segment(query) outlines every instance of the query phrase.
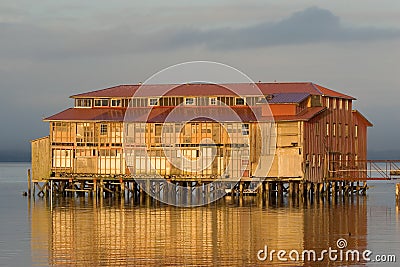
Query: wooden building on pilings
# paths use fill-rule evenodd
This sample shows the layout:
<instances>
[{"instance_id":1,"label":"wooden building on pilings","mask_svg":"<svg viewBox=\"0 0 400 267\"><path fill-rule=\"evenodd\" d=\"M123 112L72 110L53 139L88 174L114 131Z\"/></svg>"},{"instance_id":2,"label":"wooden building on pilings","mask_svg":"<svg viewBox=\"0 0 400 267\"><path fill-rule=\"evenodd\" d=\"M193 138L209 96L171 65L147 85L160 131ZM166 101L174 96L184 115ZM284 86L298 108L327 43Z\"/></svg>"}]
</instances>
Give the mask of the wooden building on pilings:
<instances>
[{"instance_id":1,"label":"wooden building on pilings","mask_svg":"<svg viewBox=\"0 0 400 267\"><path fill-rule=\"evenodd\" d=\"M353 183L357 182L358 190L366 190L367 128L373 125L359 112L353 109L354 98L310 82L300 83L256 83L262 95L246 94L247 84L224 85L204 84L188 84L178 85L164 95L157 95L159 85L122 85L72 96L75 106L45 119L50 125L49 136L32 141L32 180L41 194L46 192L50 180L57 181L56 187L59 192L77 191L115 194L118 190L124 194L138 192L135 181L145 181L156 176L173 183L185 183L194 186L226 177L228 182L239 177L240 192L255 178L265 181L259 191L271 193L286 191L292 193L307 194L311 190L315 193L353 191ZM258 177L258 172L268 160L272 163L263 177ZM128 110L133 118L130 125L123 122ZM239 120L232 120L225 107L234 112ZM272 116L273 120L260 122L258 118ZM266 132L267 139L260 139L260 131ZM177 165L169 158L182 159ZM234 86L236 93L229 90L228 86ZM168 119L171 114L175 114L173 121ZM142 94L137 94L140 87Z\"/></svg>"}]
</instances>

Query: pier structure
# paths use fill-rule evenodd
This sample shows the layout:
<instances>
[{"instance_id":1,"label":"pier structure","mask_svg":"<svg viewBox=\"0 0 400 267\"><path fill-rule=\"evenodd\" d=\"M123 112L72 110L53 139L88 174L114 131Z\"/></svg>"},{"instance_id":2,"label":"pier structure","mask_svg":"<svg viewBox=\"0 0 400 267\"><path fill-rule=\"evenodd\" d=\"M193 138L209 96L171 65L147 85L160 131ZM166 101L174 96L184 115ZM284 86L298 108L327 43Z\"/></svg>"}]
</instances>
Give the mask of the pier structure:
<instances>
[{"instance_id":1,"label":"pier structure","mask_svg":"<svg viewBox=\"0 0 400 267\"><path fill-rule=\"evenodd\" d=\"M50 126L49 136L32 141L32 170L29 174L28 191L44 196L50 192L67 196L75 194L99 196L145 197L145 192L162 200L174 199L174 203L181 201L192 202L194 198L200 199L200 203L206 203L207 197L228 193L233 196L255 194L265 197L281 197L285 195L302 198L358 194L366 194L367 180L372 178L368 172L372 162L367 162L367 128L373 126L360 112L352 109L354 98L310 82L294 83L225 84L221 85L196 83L168 86L171 90L161 95L156 95L164 85L122 85L72 96L76 106L44 119ZM253 93L254 85L261 94ZM393 169L393 176L399 170Z\"/></svg>"}]
</instances>

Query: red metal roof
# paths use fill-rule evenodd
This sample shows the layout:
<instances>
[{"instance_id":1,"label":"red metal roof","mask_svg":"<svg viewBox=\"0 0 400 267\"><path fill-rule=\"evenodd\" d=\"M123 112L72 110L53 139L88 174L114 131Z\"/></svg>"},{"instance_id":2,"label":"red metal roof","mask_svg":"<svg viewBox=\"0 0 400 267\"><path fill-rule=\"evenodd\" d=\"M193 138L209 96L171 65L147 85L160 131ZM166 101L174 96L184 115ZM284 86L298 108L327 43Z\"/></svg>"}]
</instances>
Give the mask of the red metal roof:
<instances>
[{"instance_id":1,"label":"red metal roof","mask_svg":"<svg viewBox=\"0 0 400 267\"><path fill-rule=\"evenodd\" d=\"M355 100L355 98L338 92L332 90L316 84L312 84L319 90L324 94L322 95L326 95L328 96L341 98Z\"/></svg>"},{"instance_id":2,"label":"red metal roof","mask_svg":"<svg viewBox=\"0 0 400 267\"><path fill-rule=\"evenodd\" d=\"M310 107L312 108L308 108L295 115L290 115L274 116L275 121L307 121L318 115L326 110L326 107Z\"/></svg>"},{"instance_id":3,"label":"red metal roof","mask_svg":"<svg viewBox=\"0 0 400 267\"><path fill-rule=\"evenodd\" d=\"M44 119L46 121L115 121L122 122L127 114L127 121L134 122L158 122L162 123L167 121L174 122L197 121L218 121L233 122L238 121L249 122L261 120L268 120L271 118L261 117L261 107L254 108L252 109L246 106L238 107L215 107L211 108L207 107L185 107L176 108L172 107L152 107L130 108L126 114L126 109L120 108L71 108ZM323 107L311 107L295 115L274 116L274 121L297 121L299 120L306 121L327 109Z\"/></svg>"},{"instance_id":4,"label":"red metal roof","mask_svg":"<svg viewBox=\"0 0 400 267\"><path fill-rule=\"evenodd\" d=\"M366 126L368 127L372 127L373 125L370 121L357 110L352 110L352 113L360 119L365 122Z\"/></svg>"},{"instance_id":5,"label":"red metal roof","mask_svg":"<svg viewBox=\"0 0 400 267\"><path fill-rule=\"evenodd\" d=\"M44 121L123 121L125 113L125 109L117 108L70 108L61 112L49 117L44 119Z\"/></svg>"},{"instance_id":6,"label":"red metal roof","mask_svg":"<svg viewBox=\"0 0 400 267\"><path fill-rule=\"evenodd\" d=\"M256 83L256 85L248 83L230 84L224 84L220 85L214 84L191 84L169 85L164 84L160 85L121 85L95 91L74 95L70 97L75 98L99 98L103 97L108 98L116 97L129 98L136 94L137 97L144 96L208 96L239 95L243 96L258 95L261 93L265 95L288 93L308 93L312 95L323 95L348 99L354 99L353 97L328 89L310 82L290 82L286 83Z\"/></svg>"}]
</instances>

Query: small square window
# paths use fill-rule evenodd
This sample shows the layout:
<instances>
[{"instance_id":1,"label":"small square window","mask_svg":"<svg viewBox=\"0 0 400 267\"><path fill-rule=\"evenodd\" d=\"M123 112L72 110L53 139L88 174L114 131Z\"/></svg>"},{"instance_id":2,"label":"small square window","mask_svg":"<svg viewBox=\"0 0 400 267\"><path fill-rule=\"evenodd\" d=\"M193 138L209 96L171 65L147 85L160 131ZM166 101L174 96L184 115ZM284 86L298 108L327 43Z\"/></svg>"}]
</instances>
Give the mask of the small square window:
<instances>
[{"instance_id":1,"label":"small square window","mask_svg":"<svg viewBox=\"0 0 400 267\"><path fill-rule=\"evenodd\" d=\"M195 105L195 99L193 98L185 98L185 105Z\"/></svg>"},{"instance_id":2,"label":"small square window","mask_svg":"<svg viewBox=\"0 0 400 267\"><path fill-rule=\"evenodd\" d=\"M149 106L158 106L159 104L159 99L157 98L149 98Z\"/></svg>"},{"instance_id":3,"label":"small square window","mask_svg":"<svg viewBox=\"0 0 400 267\"><path fill-rule=\"evenodd\" d=\"M235 105L245 105L245 101L244 98L236 98L235 101Z\"/></svg>"},{"instance_id":4,"label":"small square window","mask_svg":"<svg viewBox=\"0 0 400 267\"><path fill-rule=\"evenodd\" d=\"M211 97L209 100L209 104L212 105L217 105L217 98L215 97Z\"/></svg>"}]
</instances>

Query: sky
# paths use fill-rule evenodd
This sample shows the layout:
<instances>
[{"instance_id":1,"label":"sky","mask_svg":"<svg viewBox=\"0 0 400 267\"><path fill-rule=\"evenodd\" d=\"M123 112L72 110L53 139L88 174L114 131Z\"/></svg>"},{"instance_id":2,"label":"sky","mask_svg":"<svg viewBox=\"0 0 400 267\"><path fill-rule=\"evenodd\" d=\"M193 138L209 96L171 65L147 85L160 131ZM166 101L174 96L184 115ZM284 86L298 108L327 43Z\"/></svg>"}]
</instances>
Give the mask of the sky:
<instances>
[{"instance_id":1,"label":"sky","mask_svg":"<svg viewBox=\"0 0 400 267\"><path fill-rule=\"evenodd\" d=\"M272 82L310 81L356 97L355 107L363 113L375 126L369 130L369 150L384 154L389 151L400 159L400 142L398 136L400 128L400 19L400 0L339 0L331 1L293 0L201 1L174 0L166 1L101 0L91 1L65 0L1 0L0 5L0 119L1 123L0 140L0 160L6 157L10 159L29 158L30 140L48 135L48 124L41 122L42 118L49 116L73 105L70 95L116 85L142 82L165 67L188 61L203 60L220 62L238 69L255 81Z\"/></svg>"}]
</instances>

